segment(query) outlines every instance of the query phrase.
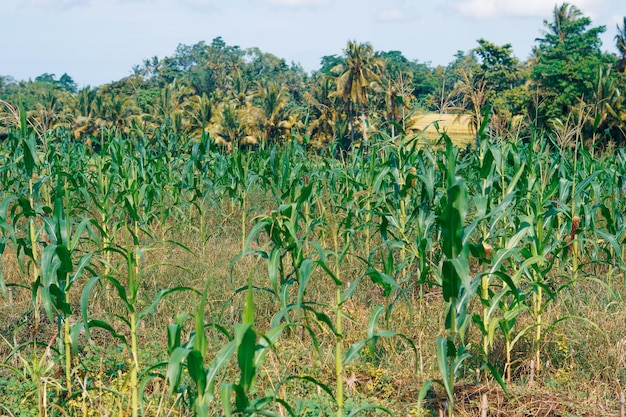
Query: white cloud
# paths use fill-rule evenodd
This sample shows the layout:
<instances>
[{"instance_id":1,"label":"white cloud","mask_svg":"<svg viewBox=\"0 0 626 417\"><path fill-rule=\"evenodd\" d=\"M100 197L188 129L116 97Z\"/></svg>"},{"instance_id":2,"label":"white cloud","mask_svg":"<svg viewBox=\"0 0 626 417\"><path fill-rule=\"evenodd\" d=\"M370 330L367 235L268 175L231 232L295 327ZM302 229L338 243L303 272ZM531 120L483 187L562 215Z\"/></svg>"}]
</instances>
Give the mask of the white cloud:
<instances>
[{"instance_id":1,"label":"white cloud","mask_svg":"<svg viewBox=\"0 0 626 417\"><path fill-rule=\"evenodd\" d=\"M415 19L412 13L408 11L398 8L386 8L379 11L377 15L377 20L384 22L404 22L409 21Z\"/></svg>"},{"instance_id":2,"label":"white cloud","mask_svg":"<svg viewBox=\"0 0 626 417\"><path fill-rule=\"evenodd\" d=\"M551 14L557 2L553 2L544 0L526 0L522 1L516 0L464 0L451 3L453 7L461 14L467 17L477 19L492 19L508 17L535 17L548 18ZM582 10L584 14L589 15L593 18L596 13L604 7L605 1L583 0L570 0L569 2Z\"/></svg>"},{"instance_id":3,"label":"white cloud","mask_svg":"<svg viewBox=\"0 0 626 417\"><path fill-rule=\"evenodd\" d=\"M202 11L211 11L217 9L215 5L213 0L180 0L182 4L183 4L195 10Z\"/></svg>"},{"instance_id":4,"label":"white cloud","mask_svg":"<svg viewBox=\"0 0 626 417\"><path fill-rule=\"evenodd\" d=\"M47 10L45 11L54 10L68 10L77 7L86 6L90 4L90 0L23 0L18 4L21 6L32 9Z\"/></svg>"},{"instance_id":5,"label":"white cloud","mask_svg":"<svg viewBox=\"0 0 626 417\"><path fill-rule=\"evenodd\" d=\"M270 0L271 4L278 6L282 6L292 8L298 8L316 6L321 6L329 4L329 0Z\"/></svg>"}]
</instances>

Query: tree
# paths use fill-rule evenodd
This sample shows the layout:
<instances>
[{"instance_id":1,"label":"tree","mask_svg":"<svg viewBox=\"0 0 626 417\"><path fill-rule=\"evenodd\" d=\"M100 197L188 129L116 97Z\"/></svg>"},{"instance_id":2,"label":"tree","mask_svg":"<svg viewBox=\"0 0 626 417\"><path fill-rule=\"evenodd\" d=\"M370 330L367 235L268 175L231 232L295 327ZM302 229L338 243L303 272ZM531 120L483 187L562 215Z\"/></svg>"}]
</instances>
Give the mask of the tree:
<instances>
[{"instance_id":1,"label":"tree","mask_svg":"<svg viewBox=\"0 0 626 417\"><path fill-rule=\"evenodd\" d=\"M459 96L458 86L460 82L464 82L462 74L474 73L479 70L479 65L476 59L474 51L467 53L461 51L457 51L452 62L445 67L441 66L434 69L434 76L437 81L437 87L433 94L431 106L435 110L443 114L447 113L451 109L459 108L461 100L464 98Z\"/></svg>"},{"instance_id":2,"label":"tree","mask_svg":"<svg viewBox=\"0 0 626 417\"><path fill-rule=\"evenodd\" d=\"M262 131L264 141L277 141L282 135L281 126L281 122L287 120L288 118L284 110L286 105L288 92L285 87L274 81L258 82L254 97L258 102L260 110L259 121Z\"/></svg>"},{"instance_id":3,"label":"tree","mask_svg":"<svg viewBox=\"0 0 626 417\"><path fill-rule=\"evenodd\" d=\"M489 102L491 106L490 127L494 133L505 136L510 129L517 126L514 121L514 116L523 114L528 100L528 90L524 82L528 75L522 72L526 69L521 66L518 59L514 56L511 44L505 44L501 46L496 45L483 39L478 39L478 45L473 51L477 57L480 65L475 78L481 79L485 89L484 94L485 103ZM475 123L481 122L476 118ZM476 116L481 117L480 113Z\"/></svg>"},{"instance_id":4,"label":"tree","mask_svg":"<svg viewBox=\"0 0 626 417\"><path fill-rule=\"evenodd\" d=\"M6 99L9 94L11 93L11 90L15 88L16 84L15 80L12 78L13 77L0 75L0 99Z\"/></svg>"},{"instance_id":5,"label":"tree","mask_svg":"<svg viewBox=\"0 0 626 417\"><path fill-rule=\"evenodd\" d=\"M82 89L75 95L73 100L74 106L74 112L75 118L72 128L75 139L84 136L95 135L99 127L104 123L96 117L95 117L98 112L98 105L101 101L97 90L87 86Z\"/></svg>"},{"instance_id":6,"label":"tree","mask_svg":"<svg viewBox=\"0 0 626 417\"><path fill-rule=\"evenodd\" d=\"M613 61L610 56L602 54L600 36L605 30L604 26L589 28L591 22L590 18L582 16L582 12L573 5L565 3L554 8L552 22L543 21L547 30L543 33L545 37L537 39L539 45L534 51L537 61L532 70L531 77L538 92L536 113L538 117L537 122L541 125L554 118L564 119L579 106L579 101L593 98L595 83L600 65Z\"/></svg>"},{"instance_id":7,"label":"tree","mask_svg":"<svg viewBox=\"0 0 626 417\"><path fill-rule=\"evenodd\" d=\"M77 93L78 89L77 85L73 78L66 73L64 73L59 79L58 83L63 89L73 94Z\"/></svg>"},{"instance_id":8,"label":"tree","mask_svg":"<svg viewBox=\"0 0 626 417\"><path fill-rule=\"evenodd\" d=\"M413 108L417 104L415 100L423 102L432 101L433 95L439 84L437 78L428 64L409 60L398 51L389 51L387 52L377 52L376 56L384 61L384 71L381 76L383 88L376 92L385 93L377 95L380 103L384 94L384 100L386 119L401 122L403 110ZM394 113L395 117L388 117Z\"/></svg>"},{"instance_id":9,"label":"tree","mask_svg":"<svg viewBox=\"0 0 626 417\"><path fill-rule=\"evenodd\" d=\"M489 98L492 99L496 94L514 87L518 81L517 75L518 71L519 60L512 55L512 44L506 44L498 46L483 39L478 39L479 46L473 50L480 59L480 65L482 76L485 80L487 89L489 90Z\"/></svg>"},{"instance_id":10,"label":"tree","mask_svg":"<svg viewBox=\"0 0 626 417\"><path fill-rule=\"evenodd\" d=\"M354 105L358 105L361 111L363 127L363 138L366 142L366 124L365 109L368 99L368 93L371 88L371 83L380 81L379 74L382 69L382 61L375 56L373 49L370 43L358 43L355 41L349 41L347 47L344 51L345 57L344 61L333 68L331 72L337 75L336 83L338 96L346 103L348 111L348 119L350 126L350 146L355 140L354 117ZM348 144L343 143L343 148L346 149Z\"/></svg>"},{"instance_id":11,"label":"tree","mask_svg":"<svg viewBox=\"0 0 626 417\"><path fill-rule=\"evenodd\" d=\"M565 2L559 6L555 5L553 12L553 21L544 20L544 27L548 28L548 34L554 35L559 38L560 42L564 42L566 37L570 34L571 31L570 26L584 17L582 11L575 6Z\"/></svg>"},{"instance_id":12,"label":"tree","mask_svg":"<svg viewBox=\"0 0 626 417\"><path fill-rule=\"evenodd\" d=\"M390 51L376 53L377 57L382 60L384 71L381 75L379 82L376 83L374 91L377 93L374 101L376 105L376 112L382 116L383 121L390 126L391 136L395 136L395 123L402 125L410 107L413 99L413 89L411 85L413 77L412 63L407 59L398 51Z\"/></svg>"},{"instance_id":13,"label":"tree","mask_svg":"<svg viewBox=\"0 0 626 417\"><path fill-rule=\"evenodd\" d=\"M334 137L341 135L336 130L339 118L338 117L335 104L335 96L333 92L336 88L333 77L329 75L325 75L320 72L315 74L313 77L314 82L311 90L304 95L309 107L307 112L311 121L307 128L311 146L317 149L321 149L331 143Z\"/></svg>"},{"instance_id":14,"label":"tree","mask_svg":"<svg viewBox=\"0 0 626 417\"><path fill-rule=\"evenodd\" d=\"M485 78L479 73L469 68L461 68L458 73L460 79L455 86L454 90L461 100L461 104L458 108L464 113L469 113L472 127L477 130L482 120L482 115L483 109L487 103L487 91Z\"/></svg>"}]
</instances>

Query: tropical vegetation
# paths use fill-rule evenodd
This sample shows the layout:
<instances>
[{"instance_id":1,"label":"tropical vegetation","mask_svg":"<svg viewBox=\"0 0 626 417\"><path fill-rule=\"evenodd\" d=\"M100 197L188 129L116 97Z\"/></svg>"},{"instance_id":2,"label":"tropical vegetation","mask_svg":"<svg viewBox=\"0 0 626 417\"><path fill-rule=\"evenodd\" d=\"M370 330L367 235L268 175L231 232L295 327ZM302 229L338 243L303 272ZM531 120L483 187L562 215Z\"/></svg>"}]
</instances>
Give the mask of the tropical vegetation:
<instances>
[{"instance_id":1,"label":"tropical vegetation","mask_svg":"<svg viewBox=\"0 0 626 417\"><path fill-rule=\"evenodd\" d=\"M327 55L312 75L267 52L226 45L221 38L177 48L172 57L147 59L126 78L103 86L79 88L69 75L44 74L29 82L0 78L0 416L223 416L488 415L601 416L618 414L626 380L626 234L625 27L617 25L616 54L601 52L601 32L573 5L556 6L530 59L521 63L510 46L479 39L475 50L458 53L446 68L408 60L398 51L376 52L370 43L349 42L342 55ZM419 122L435 112L438 116L426 127Z\"/></svg>"}]
</instances>

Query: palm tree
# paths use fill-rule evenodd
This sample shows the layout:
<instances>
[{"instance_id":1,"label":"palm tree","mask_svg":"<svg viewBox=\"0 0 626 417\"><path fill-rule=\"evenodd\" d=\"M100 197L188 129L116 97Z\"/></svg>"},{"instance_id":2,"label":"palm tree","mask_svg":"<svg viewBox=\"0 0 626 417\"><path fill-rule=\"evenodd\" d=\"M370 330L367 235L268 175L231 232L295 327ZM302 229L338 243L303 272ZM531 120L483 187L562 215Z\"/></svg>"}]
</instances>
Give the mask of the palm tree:
<instances>
[{"instance_id":1,"label":"palm tree","mask_svg":"<svg viewBox=\"0 0 626 417\"><path fill-rule=\"evenodd\" d=\"M473 129L477 130L482 120L482 115L483 109L487 102L487 89L485 78L476 74L471 68L464 68L459 70L458 74L460 78L454 88L455 93L461 98L461 105L459 109L470 114L470 119Z\"/></svg>"},{"instance_id":2,"label":"palm tree","mask_svg":"<svg viewBox=\"0 0 626 417\"><path fill-rule=\"evenodd\" d=\"M391 74L387 73L385 77L382 77L381 82L376 90L383 99L379 101L378 110L382 113L384 121L391 127L391 136L395 138L395 124L401 125L405 129L405 118L409 111L413 95L413 91L410 85L411 79L411 73L398 72L397 74Z\"/></svg>"},{"instance_id":3,"label":"palm tree","mask_svg":"<svg viewBox=\"0 0 626 417\"><path fill-rule=\"evenodd\" d=\"M98 91L88 86L79 90L73 101L74 107L75 118L72 129L75 139L86 136L94 135L98 129L98 126L96 117L97 105Z\"/></svg>"},{"instance_id":4,"label":"palm tree","mask_svg":"<svg viewBox=\"0 0 626 417\"><path fill-rule=\"evenodd\" d=\"M115 95L110 95L104 97L102 104L102 109L104 114L104 118L109 125L121 131L127 132L133 122L138 118L137 114L139 110L136 104L132 98L121 95Z\"/></svg>"},{"instance_id":5,"label":"palm tree","mask_svg":"<svg viewBox=\"0 0 626 417\"><path fill-rule=\"evenodd\" d=\"M152 106L152 115L157 124L163 124L170 123L176 133L181 133L183 114L187 113L187 109L190 103L189 98L195 96L195 92L193 88L186 85L175 79L172 83L162 88L159 96Z\"/></svg>"},{"instance_id":6,"label":"palm tree","mask_svg":"<svg viewBox=\"0 0 626 417\"><path fill-rule=\"evenodd\" d=\"M553 10L553 20L551 23L544 19L544 26L548 28L548 33L554 35L558 36L561 42L564 42L567 32L566 25L575 21L583 17L582 11L575 6L566 2L559 6L555 6Z\"/></svg>"},{"instance_id":7,"label":"palm tree","mask_svg":"<svg viewBox=\"0 0 626 417\"><path fill-rule=\"evenodd\" d=\"M318 78L310 92L305 93L305 100L309 103L308 117L311 121L307 127L307 131L310 138L310 142L313 147L320 149L329 144L335 136L336 132L335 128L337 124L337 115L334 97L332 93L335 88L332 77L323 75Z\"/></svg>"},{"instance_id":8,"label":"palm tree","mask_svg":"<svg viewBox=\"0 0 626 417\"><path fill-rule=\"evenodd\" d=\"M371 83L379 83L380 79L378 74L382 71L383 64L381 60L375 56L374 51L370 43L358 43L354 41L349 41L347 47L344 51L345 57L345 61L331 69L331 73L336 74L337 93L344 101L347 105L350 128L351 142L355 141L354 122L354 104L360 107L363 125L363 140L367 142L366 131L366 126L365 109L368 99L368 91L371 87Z\"/></svg>"},{"instance_id":9,"label":"palm tree","mask_svg":"<svg viewBox=\"0 0 626 417\"><path fill-rule=\"evenodd\" d=\"M230 148L239 148L244 137L246 137L248 133L244 121L246 114L245 107L243 110L236 107L236 104L225 103L222 106L218 114L219 119L215 127L215 132L216 142L221 145L226 145Z\"/></svg>"},{"instance_id":10,"label":"palm tree","mask_svg":"<svg viewBox=\"0 0 626 417\"><path fill-rule=\"evenodd\" d=\"M263 132L264 140L269 141L276 141L281 135L279 124L287 118L284 110L287 103L287 91L285 87L274 81L268 81L263 83L258 84L254 97L259 99L261 113L259 119Z\"/></svg>"},{"instance_id":11,"label":"palm tree","mask_svg":"<svg viewBox=\"0 0 626 417\"><path fill-rule=\"evenodd\" d=\"M210 98L206 93L202 93L202 96L194 95L189 98L188 112L189 116L186 131L188 135L197 137L201 136L203 131L206 132L209 124L213 116L215 103L213 97Z\"/></svg>"}]
</instances>

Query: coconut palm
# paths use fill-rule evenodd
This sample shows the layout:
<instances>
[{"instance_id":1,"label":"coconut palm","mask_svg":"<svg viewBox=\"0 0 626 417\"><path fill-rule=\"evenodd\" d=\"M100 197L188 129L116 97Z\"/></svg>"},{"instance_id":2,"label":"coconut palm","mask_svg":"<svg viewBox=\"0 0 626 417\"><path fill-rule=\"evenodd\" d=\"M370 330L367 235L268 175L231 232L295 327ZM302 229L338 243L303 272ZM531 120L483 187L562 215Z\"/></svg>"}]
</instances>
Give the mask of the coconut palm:
<instances>
[{"instance_id":1,"label":"coconut palm","mask_svg":"<svg viewBox=\"0 0 626 417\"><path fill-rule=\"evenodd\" d=\"M572 23L583 17L582 11L573 5L565 2L559 6L555 6L553 10L553 21L551 22L544 20L543 24L548 29L548 33L559 37L561 42L564 42L567 34L567 30L566 28L567 24Z\"/></svg>"},{"instance_id":2,"label":"coconut palm","mask_svg":"<svg viewBox=\"0 0 626 417\"><path fill-rule=\"evenodd\" d=\"M224 104L221 108L218 114L218 119L215 134L217 141L222 144L237 148L242 140L246 135L246 128L243 122L244 111L238 108L233 104Z\"/></svg>"},{"instance_id":3,"label":"coconut palm","mask_svg":"<svg viewBox=\"0 0 626 417\"><path fill-rule=\"evenodd\" d=\"M472 128L476 131L482 119L482 111L487 102L487 91L485 78L477 74L471 69L465 68L458 71L459 78L454 88L455 93L461 98L461 106L458 108L464 112L469 112Z\"/></svg>"},{"instance_id":4,"label":"coconut palm","mask_svg":"<svg viewBox=\"0 0 626 417\"><path fill-rule=\"evenodd\" d=\"M259 100L259 105L260 111L259 118L264 140L269 141L275 141L281 136L280 123L288 118L284 110L287 103L287 91L285 87L274 81L267 81L258 84L254 97Z\"/></svg>"},{"instance_id":5,"label":"coconut palm","mask_svg":"<svg viewBox=\"0 0 626 417\"><path fill-rule=\"evenodd\" d=\"M355 141L354 120L354 107L355 105L360 107L363 125L363 140L367 140L366 136L365 109L368 99L368 93L372 86L372 83L380 83L380 78L378 74L382 72L383 64L382 60L376 57L373 49L371 43L358 43L354 41L349 41L347 47L344 51L345 57L345 61L331 69L331 73L336 74L337 78L336 82L337 94L346 104L348 112L348 121L350 125L350 135L351 143Z\"/></svg>"},{"instance_id":6,"label":"coconut palm","mask_svg":"<svg viewBox=\"0 0 626 417\"><path fill-rule=\"evenodd\" d=\"M123 131L127 131L137 118L137 114L139 110L135 102L132 98L116 94L103 97L102 106L102 110L104 114L103 118L107 121L109 125Z\"/></svg>"},{"instance_id":7,"label":"coconut palm","mask_svg":"<svg viewBox=\"0 0 626 417\"><path fill-rule=\"evenodd\" d=\"M197 137L201 136L202 132L206 131L213 117L215 103L213 98L208 96L205 92L201 96L195 95L189 97L187 112L189 117L188 118L186 128L186 133L193 137Z\"/></svg>"},{"instance_id":8,"label":"coconut palm","mask_svg":"<svg viewBox=\"0 0 626 417\"><path fill-rule=\"evenodd\" d=\"M182 116L186 111L189 104L189 98L195 95L194 89L175 79L172 83L162 88L159 97L152 106L152 116L158 124L170 123L175 128L175 132L179 133L182 128Z\"/></svg>"},{"instance_id":9,"label":"coconut palm","mask_svg":"<svg viewBox=\"0 0 626 417\"><path fill-rule=\"evenodd\" d=\"M411 81L411 73L400 72L396 74L388 74L384 77L381 77L381 81L375 90L379 99L377 105L378 112L382 114L384 121L389 124L391 131L391 136L395 137L395 124L402 125L404 130L405 118L409 112L413 95L413 90L410 85Z\"/></svg>"},{"instance_id":10,"label":"coconut palm","mask_svg":"<svg viewBox=\"0 0 626 417\"><path fill-rule=\"evenodd\" d=\"M95 135L99 127L98 120L96 117L98 104L100 102L97 90L88 86L78 91L73 100L75 117L72 127L72 131L75 138L85 137L86 136Z\"/></svg>"},{"instance_id":11,"label":"coconut palm","mask_svg":"<svg viewBox=\"0 0 626 417\"><path fill-rule=\"evenodd\" d=\"M335 128L337 120L337 114L335 105L333 92L336 88L333 82L334 78L327 76L318 76L312 90L304 95L306 101L309 107L308 111L310 122L307 128L307 132L310 138L311 145L319 149L329 144L335 136Z\"/></svg>"}]
</instances>

